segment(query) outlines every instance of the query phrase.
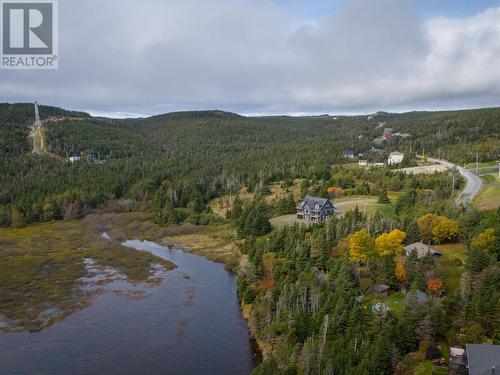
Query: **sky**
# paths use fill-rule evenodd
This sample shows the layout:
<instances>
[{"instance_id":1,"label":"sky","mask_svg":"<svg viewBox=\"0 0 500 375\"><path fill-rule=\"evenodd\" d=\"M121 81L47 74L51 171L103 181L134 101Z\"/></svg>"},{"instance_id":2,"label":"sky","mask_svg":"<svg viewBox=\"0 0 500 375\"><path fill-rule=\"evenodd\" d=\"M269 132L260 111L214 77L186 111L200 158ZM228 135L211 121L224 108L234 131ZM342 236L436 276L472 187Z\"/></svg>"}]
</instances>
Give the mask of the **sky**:
<instances>
[{"instance_id":1,"label":"sky","mask_svg":"<svg viewBox=\"0 0 500 375\"><path fill-rule=\"evenodd\" d=\"M281 114L361 114L380 111L440 110L500 106L500 0L168 0L59 0L59 69L54 71L26 70L0 70L0 102L29 102L37 99L40 103L112 117L143 116L181 110L217 109L252 115Z\"/></svg>"}]
</instances>

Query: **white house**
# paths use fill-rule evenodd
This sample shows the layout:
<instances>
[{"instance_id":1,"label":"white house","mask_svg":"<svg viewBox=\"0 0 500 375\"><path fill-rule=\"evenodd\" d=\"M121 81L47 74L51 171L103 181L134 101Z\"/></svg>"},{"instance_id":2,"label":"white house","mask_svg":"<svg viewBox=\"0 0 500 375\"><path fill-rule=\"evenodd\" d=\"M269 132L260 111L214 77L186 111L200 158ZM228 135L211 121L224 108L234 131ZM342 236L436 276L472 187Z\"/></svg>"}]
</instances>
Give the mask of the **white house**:
<instances>
[{"instance_id":1,"label":"white house","mask_svg":"<svg viewBox=\"0 0 500 375\"><path fill-rule=\"evenodd\" d=\"M389 154L388 163L389 165L401 163L404 157L404 153L399 152L395 151L397 152L392 152Z\"/></svg>"},{"instance_id":2,"label":"white house","mask_svg":"<svg viewBox=\"0 0 500 375\"><path fill-rule=\"evenodd\" d=\"M363 166L364 166L368 165L368 161L366 160L359 160L358 163L358 165Z\"/></svg>"},{"instance_id":3,"label":"white house","mask_svg":"<svg viewBox=\"0 0 500 375\"><path fill-rule=\"evenodd\" d=\"M70 158L69 156L69 161L72 163L76 162L80 162L81 158L78 156L71 156Z\"/></svg>"}]
</instances>

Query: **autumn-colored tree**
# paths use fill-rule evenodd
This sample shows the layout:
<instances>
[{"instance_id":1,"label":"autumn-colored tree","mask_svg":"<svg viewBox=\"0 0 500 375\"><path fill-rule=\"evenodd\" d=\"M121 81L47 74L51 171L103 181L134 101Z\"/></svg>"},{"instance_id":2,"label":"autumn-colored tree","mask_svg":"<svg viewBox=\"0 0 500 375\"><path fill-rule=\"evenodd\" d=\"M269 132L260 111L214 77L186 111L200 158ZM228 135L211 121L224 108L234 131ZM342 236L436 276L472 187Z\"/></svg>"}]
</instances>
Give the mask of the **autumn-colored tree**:
<instances>
[{"instance_id":1,"label":"autumn-colored tree","mask_svg":"<svg viewBox=\"0 0 500 375\"><path fill-rule=\"evenodd\" d=\"M440 278L432 277L427 280L427 287L432 293L436 294L440 292L443 288L443 282Z\"/></svg>"},{"instance_id":2,"label":"autumn-colored tree","mask_svg":"<svg viewBox=\"0 0 500 375\"><path fill-rule=\"evenodd\" d=\"M455 221L443 216L439 216L437 224L433 227L432 232L434 242L439 244L444 241L451 241L457 238L459 233L459 224Z\"/></svg>"},{"instance_id":3,"label":"autumn-colored tree","mask_svg":"<svg viewBox=\"0 0 500 375\"><path fill-rule=\"evenodd\" d=\"M467 270L474 274L478 274L482 271L489 265L493 258L491 254L495 243L496 239L493 228L487 229L471 240L471 244L469 254L466 265Z\"/></svg>"},{"instance_id":4,"label":"autumn-colored tree","mask_svg":"<svg viewBox=\"0 0 500 375\"><path fill-rule=\"evenodd\" d=\"M471 248L483 250L488 251L493 245L495 241L494 230L493 228L489 228L480 233L478 236L473 238L471 242Z\"/></svg>"},{"instance_id":5,"label":"autumn-colored tree","mask_svg":"<svg viewBox=\"0 0 500 375\"><path fill-rule=\"evenodd\" d=\"M339 187L335 187L331 186L327 188L327 193L332 197L337 197L341 195L342 195L343 189Z\"/></svg>"},{"instance_id":6,"label":"autumn-colored tree","mask_svg":"<svg viewBox=\"0 0 500 375\"><path fill-rule=\"evenodd\" d=\"M433 232L432 234L433 229L437 224L439 220L439 216L432 214L427 214L417 219L417 224L419 229L421 241L427 244L431 243L433 236Z\"/></svg>"},{"instance_id":7,"label":"autumn-colored tree","mask_svg":"<svg viewBox=\"0 0 500 375\"><path fill-rule=\"evenodd\" d=\"M440 216L433 214L428 214L421 217L416 221L419 228L420 236L423 243L430 244L432 240L436 243L440 243L444 241L450 241L456 239L459 233L459 223L444 216Z\"/></svg>"},{"instance_id":8,"label":"autumn-colored tree","mask_svg":"<svg viewBox=\"0 0 500 375\"><path fill-rule=\"evenodd\" d=\"M398 280L398 281L402 283L406 281L406 271L403 264L399 263L397 263L395 269L395 275Z\"/></svg>"},{"instance_id":9,"label":"autumn-colored tree","mask_svg":"<svg viewBox=\"0 0 500 375\"><path fill-rule=\"evenodd\" d=\"M351 261L356 262L366 262L372 255L374 251L375 247L375 241L371 236L366 229L361 229L350 236L349 241L349 254Z\"/></svg>"},{"instance_id":10,"label":"autumn-colored tree","mask_svg":"<svg viewBox=\"0 0 500 375\"><path fill-rule=\"evenodd\" d=\"M402 253L403 249L402 243L406 237L406 233L398 229L394 229L394 230L388 233L384 233L376 238L375 243L377 253L381 256L391 256Z\"/></svg>"}]
</instances>

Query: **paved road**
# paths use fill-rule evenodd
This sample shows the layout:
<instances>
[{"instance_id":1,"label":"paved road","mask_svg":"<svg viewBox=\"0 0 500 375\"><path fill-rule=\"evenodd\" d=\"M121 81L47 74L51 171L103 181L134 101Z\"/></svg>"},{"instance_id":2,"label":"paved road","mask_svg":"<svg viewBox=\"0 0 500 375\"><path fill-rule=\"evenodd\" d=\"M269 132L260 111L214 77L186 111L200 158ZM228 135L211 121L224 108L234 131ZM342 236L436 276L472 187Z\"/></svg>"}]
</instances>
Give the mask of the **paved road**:
<instances>
[{"instance_id":1,"label":"paved road","mask_svg":"<svg viewBox=\"0 0 500 375\"><path fill-rule=\"evenodd\" d=\"M431 158L427 158L429 161L443 165L451 169L457 168L459 172L466 180L466 185L463 191L457 196L456 201L457 205L466 205L472 202L474 198L479 192L482 186L482 182L480 178L476 175L470 171L459 166L444 160L435 159Z\"/></svg>"}]
</instances>

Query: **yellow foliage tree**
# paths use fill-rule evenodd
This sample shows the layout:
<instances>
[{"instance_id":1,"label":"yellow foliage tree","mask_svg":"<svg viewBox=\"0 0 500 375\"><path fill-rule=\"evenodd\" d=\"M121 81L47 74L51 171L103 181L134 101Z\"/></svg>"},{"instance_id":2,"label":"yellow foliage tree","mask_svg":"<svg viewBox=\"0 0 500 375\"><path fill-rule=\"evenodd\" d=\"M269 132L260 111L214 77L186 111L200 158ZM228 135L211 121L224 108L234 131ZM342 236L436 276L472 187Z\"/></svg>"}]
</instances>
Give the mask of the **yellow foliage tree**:
<instances>
[{"instance_id":1,"label":"yellow foliage tree","mask_svg":"<svg viewBox=\"0 0 500 375\"><path fill-rule=\"evenodd\" d=\"M432 240L433 236L432 230L437 224L439 220L439 216L432 214L427 214L417 219L417 224L419 229L421 241L429 245Z\"/></svg>"},{"instance_id":2,"label":"yellow foliage tree","mask_svg":"<svg viewBox=\"0 0 500 375\"><path fill-rule=\"evenodd\" d=\"M453 240L457 238L459 234L459 224L455 221L439 215L437 224L433 227L432 232L434 242L439 244L444 241L449 241Z\"/></svg>"},{"instance_id":3,"label":"yellow foliage tree","mask_svg":"<svg viewBox=\"0 0 500 375\"><path fill-rule=\"evenodd\" d=\"M493 245L495 241L494 230L493 228L489 228L482 232L476 237L472 239L471 243L471 247L475 249L480 249L486 251L488 251Z\"/></svg>"},{"instance_id":4,"label":"yellow foliage tree","mask_svg":"<svg viewBox=\"0 0 500 375\"><path fill-rule=\"evenodd\" d=\"M381 256L391 256L402 253L403 249L402 243L406 237L406 233L398 229L396 229L388 233L384 233L377 237L375 241L375 245L377 253Z\"/></svg>"},{"instance_id":5,"label":"yellow foliage tree","mask_svg":"<svg viewBox=\"0 0 500 375\"><path fill-rule=\"evenodd\" d=\"M366 229L362 229L350 235L349 242L349 252L350 260L354 262L365 262L371 257L373 253L375 248L375 244L374 240L371 236Z\"/></svg>"},{"instance_id":6,"label":"yellow foliage tree","mask_svg":"<svg viewBox=\"0 0 500 375\"><path fill-rule=\"evenodd\" d=\"M440 243L447 240L450 241L456 239L459 233L459 223L444 216L440 216L433 214L428 214L421 217L416 221L419 228L420 235L422 242L429 244L433 241L436 243Z\"/></svg>"}]
</instances>

